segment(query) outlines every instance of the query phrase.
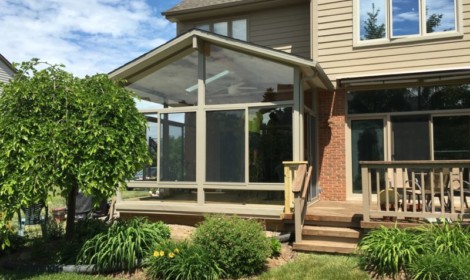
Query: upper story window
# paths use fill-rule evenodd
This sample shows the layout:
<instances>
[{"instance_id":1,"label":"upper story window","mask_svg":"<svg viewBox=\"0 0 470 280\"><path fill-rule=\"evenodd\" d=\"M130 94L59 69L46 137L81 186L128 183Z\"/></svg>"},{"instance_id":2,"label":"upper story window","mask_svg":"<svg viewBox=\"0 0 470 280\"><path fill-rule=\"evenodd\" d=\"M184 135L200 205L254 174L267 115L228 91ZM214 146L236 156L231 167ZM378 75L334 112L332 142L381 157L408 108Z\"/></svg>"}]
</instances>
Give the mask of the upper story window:
<instances>
[{"instance_id":1,"label":"upper story window","mask_svg":"<svg viewBox=\"0 0 470 280\"><path fill-rule=\"evenodd\" d=\"M457 8L457 0L356 0L358 10L356 18L358 24L359 42L388 42L402 38L424 38L431 35L453 33L457 32L457 23L458 19Z\"/></svg>"},{"instance_id":2,"label":"upper story window","mask_svg":"<svg viewBox=\"0 0 470 280\"><path fill-rule=\"evenodd\" d=\"M221 21L196 25L196 28L203 30L210 31L222 35L245 41L247 41L247 19L235 19L237 20Z\"/></svg>"}]
</instances>

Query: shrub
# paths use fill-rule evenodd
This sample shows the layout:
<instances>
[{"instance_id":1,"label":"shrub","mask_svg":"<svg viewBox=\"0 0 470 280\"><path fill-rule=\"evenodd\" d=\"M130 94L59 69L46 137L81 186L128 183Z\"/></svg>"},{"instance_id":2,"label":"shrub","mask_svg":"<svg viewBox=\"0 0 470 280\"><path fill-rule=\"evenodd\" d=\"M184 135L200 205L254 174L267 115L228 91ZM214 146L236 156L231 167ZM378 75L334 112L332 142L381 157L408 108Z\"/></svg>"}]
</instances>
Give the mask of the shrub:
<instances>
[{"instance_id":1,"label":"shrub","mask_svg":"<svg viewBox=\"0 0 470 280\"><path fill-rule=\"evenodd\" d=\"M92 238L98 234L105 232L108 230L109 224L105 221L98 219L81 219L76 221L74 226L75 228L75 239L77 242L82 243Z\"/></svg>"},{"instance_id":2,"label":"shrub","mask_svg":"<svg viewBox=\"0 0 470 280\"><path fill-rule=\"evenodd\" d=\"M27 238L20 236L15 232L11 231L7 231L7 237L10 243L9 246L5 246L3 250L0 245L0 256L12 254L19 251L24 248L26 243L27 243Z\"/></svg>"},{"instance_id":3,"label":"shrub","mask_svg":"<svg viewBox=\"0 0 470 280\"><path fill-rule=\"evenodd\" d=\"M461 223L457 222L453 224L451 224L445 220L444 220L443 224L433 224L430 228L423 233L426 236L428 245L427 248L429 249L430 253L441 254L449 253L461 255L468 255L470 252L470 232L468 227L462 227Z\"/></svg>"},{"instance_id":4,"label":"shrub","mask_svg":"<svg viewBox=\"0 0 470 280\"><path fill-rule=\"evenodd\" d=\"M270 238L271 257L276 257L280 255L281 253L282 247L281 243L277 238L273 237Z\"/></svg>"},{"instance_id":5,"label":"shrub","mask_svg":"<svg viewBox=\"0 0 470 280\"><path fill-rule=\"evenodd\" d=\"M409 265L407 271L412 280L432 280L436 279L443 280L470 280L470 274L468 273L470 270L470 259L457 254L448 253L442 254L427 253L414 260Z\"/></svg>"},{"instance_id":6,"label":"shrub","mask_svg":"<svg viewBox=\"0 0 470 280\"><path fill-rule=\"evenodd\" d=\"M159 243L170 237L170 231L168 227L162 223L150 223L146 220L141 218L136 218L129 221L115 221L109 228L107 232L98 234L91 239L85 242L78 255L78 263L83 264L93 264L98 271L115 271L119 270L126 271L131 271L140 266L143 259L147 254L151 250Z\"/></svg>"},{"instance_id":7,"label":"shrub","mask_svg":"<svg viewBox=\"0 0 470 280\"><path fill-rule=\"evenodd\" d=\"M191 245L186 242L175 243L171 242L163 242L156 247L152 255L147 262L148 268L146 272L148 277L151 279L178 279L182 280L203 279L212 280L219 279L223 272L219 267L217 263L204 248L198 245Z\"/></svg>"},{"instance_id":8,"label":"shrub","mask_svg":"<svg viewBox=\"0 0 470 280\"><path fill-rule=\"evenodd\" d=\"M359 248L360 262L362 267L367 270L371 271L377 276L389 276L394 277L404 269L414 259L423 252L424 248L423 240L422 236L410 230L400 229L396 227L388 228L382 226L378 229L370 232L360 241Z\"/></svg>"},{"instance_id":9,"label":"shrub","mask_svg":"<svg viewBox=\"0 0 470 280\"><path fill-rule=\"evenodd\" d=\"M265 267L266 260L271 254L270 240L264 234L262 225L258 222L254 220L247 220L232 216L215 215L206 217L204 222L197 228L193 236L194 243L205 248L217 262L221 269L225 271L225 276L236 278L243 276L252 275L261 272Z\"/></svg>"},{"instance_id":10,"label":"shrub","mask_svg":"<svg viewBox=\"0 0 470 280\"><path fill-rule=\"evenodd\" d=\"M65 231L64 227L60 224L51 219L48 219L46 223L46 229L44 238L47 240L55 240L60 239L64 236L65 232Z\"/></svg>"}]
</instances>

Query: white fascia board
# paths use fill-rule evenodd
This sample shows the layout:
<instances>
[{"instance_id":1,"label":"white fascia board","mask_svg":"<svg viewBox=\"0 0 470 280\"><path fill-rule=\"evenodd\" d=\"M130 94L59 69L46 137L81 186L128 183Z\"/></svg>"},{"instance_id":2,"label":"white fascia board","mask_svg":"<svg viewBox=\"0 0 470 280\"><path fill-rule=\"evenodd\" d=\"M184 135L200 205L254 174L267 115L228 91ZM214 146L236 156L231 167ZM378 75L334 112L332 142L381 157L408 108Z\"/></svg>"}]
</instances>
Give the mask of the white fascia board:
<instances>
[{"instance_id":1,"label":"white fascia board","mask_svg":"<svg viewBox=\"0 0 470 280\"><path fill-rule=\"evenodd\" d=\"M222 36L217 35L196 29L188 32L151 51L111 72L109 75L111 78L124 79L128 79L149 68L154 66L160 62L185 49L193 47L193 39L196 38L199 40L211 43L258 57L288 65L299 67L303 69L310 68L313 73L314 82L316 86L326 89L333 89L333 85L319 64L315 61L307 59L265 47L255 45L251 43Z\"/></svg>"}]
</instances>

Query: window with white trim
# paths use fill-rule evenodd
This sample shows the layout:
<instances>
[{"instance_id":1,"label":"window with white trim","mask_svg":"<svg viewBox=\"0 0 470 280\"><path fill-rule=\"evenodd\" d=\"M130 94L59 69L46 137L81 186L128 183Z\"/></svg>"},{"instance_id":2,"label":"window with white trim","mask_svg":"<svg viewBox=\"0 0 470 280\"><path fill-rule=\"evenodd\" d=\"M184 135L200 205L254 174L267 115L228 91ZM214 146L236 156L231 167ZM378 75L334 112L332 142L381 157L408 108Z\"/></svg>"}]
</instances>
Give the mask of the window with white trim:
<instances>
[{"instance_id":1,"label":"window with white trim","mask_svg":"<svg viewBox=\"0 0 470 280\"><path fill-rule=\"evenodd\" d=\"M458 20L458 0L356 0L357 10L356 23L358 23L357 36L360 42L369 41L391 41L398 38L419 37L424 37L439 34L457 32Z\"/></svg>"},{"instance_id":2,"label":"window with white trim","mask_svg":"<svg viewBox=\"0 0 470 280\"><path fill-rule=\"evenodd\" d=\"M245 41L247 41L247 19L235 19L237 20L220 21L209 23L204 23L196 25L195 27L202 30L209 31L222 35Z\"/></svg>"}]
</instances>

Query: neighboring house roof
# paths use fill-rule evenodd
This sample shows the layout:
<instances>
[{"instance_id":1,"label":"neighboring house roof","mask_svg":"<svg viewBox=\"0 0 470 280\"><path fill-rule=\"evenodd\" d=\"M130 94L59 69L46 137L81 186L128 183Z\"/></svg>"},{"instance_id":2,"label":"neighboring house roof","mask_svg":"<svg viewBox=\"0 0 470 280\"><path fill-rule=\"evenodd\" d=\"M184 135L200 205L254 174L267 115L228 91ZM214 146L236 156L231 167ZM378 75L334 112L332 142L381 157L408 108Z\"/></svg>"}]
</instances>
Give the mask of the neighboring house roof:
<instances>
[{"instance_id":1,"label":"neighboring house roof","mask_svg":"<svg viewBox=\"0 0 470 280\"><path fill-rule=\"evenodd\" d=\"M13 72L15 72L15 70L12 64L1 54L0 55L0 61L1 61Z\"/></svg>"},{"instance_id":2,"label":"neighboring house roof","mask_svg":"<svg viewBox=\"0 0 470 280\"><path fill-rule=\"evenodd\" d=\"M315 61L297 56L281 51L239 40L196 29L194 29L179 36L163 45L152 50L109 73L110 78L125 79L131 83L140 78L153 72L158 64L188 48L193 46L200 40L215 44L258 57L285 64L300 67L304 73L304 80L310 83L314 86L326 89L333 89L333 85L319 64Z\"/></svg>"}]
</instances>

